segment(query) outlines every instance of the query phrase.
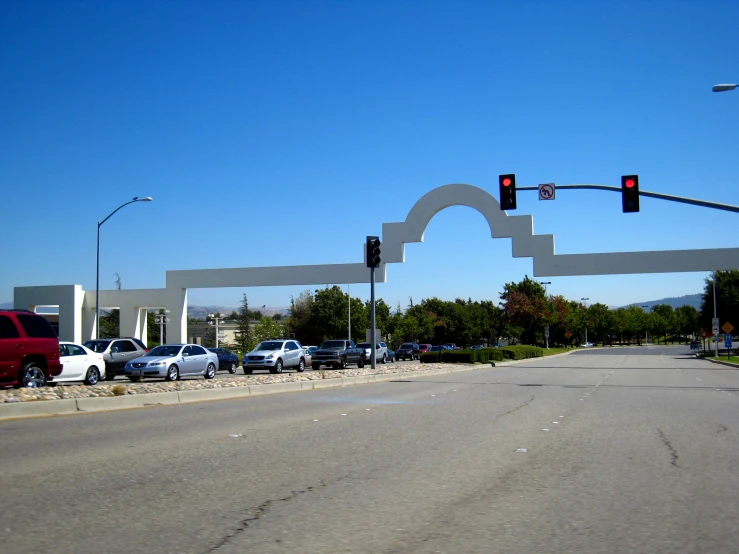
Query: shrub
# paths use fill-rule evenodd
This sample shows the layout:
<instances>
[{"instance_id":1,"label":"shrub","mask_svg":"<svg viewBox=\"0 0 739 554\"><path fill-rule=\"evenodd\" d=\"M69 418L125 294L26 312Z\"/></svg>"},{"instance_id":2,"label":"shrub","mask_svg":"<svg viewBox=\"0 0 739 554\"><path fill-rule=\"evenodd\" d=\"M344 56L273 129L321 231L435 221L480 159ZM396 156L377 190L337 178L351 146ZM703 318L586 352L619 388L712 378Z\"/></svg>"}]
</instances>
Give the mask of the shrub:
<instances>
[{"instance_id":1,"label":"shrub","mask_svg":"<svg viewBox=\"0 0 739 554\"><path fill-rule=\"evenodd\" d=\"M499 349L501 350L506 359L518 360L539 357L543 357L544 353L543 349L538 347L525 345L517 345L513 346L508 346Z\"/></svg>"},{"instance_id":2,"label":"shrub","mask_svg":"<svg viewBox=\"0 0 739 554\"><path fill-rule=\"evenodd\" d=\"M445 363L488 363L492 361L502 361L504 357L500 349L485 349L483 350L469 350L447 351L442 352L441 361ZM430 352L428 353L422 353L420 359L421 363L439 363L439 352Z\"/></svg>"}]
</instances>

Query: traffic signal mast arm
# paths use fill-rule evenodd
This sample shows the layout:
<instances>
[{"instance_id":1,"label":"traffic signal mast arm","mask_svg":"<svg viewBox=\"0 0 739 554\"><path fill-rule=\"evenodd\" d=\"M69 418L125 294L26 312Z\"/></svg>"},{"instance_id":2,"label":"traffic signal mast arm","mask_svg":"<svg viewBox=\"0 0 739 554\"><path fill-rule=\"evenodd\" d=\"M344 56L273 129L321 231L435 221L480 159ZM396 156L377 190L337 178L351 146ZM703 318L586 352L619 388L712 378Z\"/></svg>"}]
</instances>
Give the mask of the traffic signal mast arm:
<instances>
[{"instance_id":1,"label":"traffic signal mast arm","mask_svg":"<svg viewBox=\"0 0 739 554\"><path fill-rule=\"evenodd\" d=\"M715 209L739 213L739 206L730 205L670 195L639 190L638 195L643 196L700 206ZM581 185L555 185L557 191L564 189L578 189L603 190L622 193L622 188L613 186L601 185L593 185L583 184ZM539 191L539 186L529 187L524 187L518 186L517 191Z\"/></svg>"}]
</instances>

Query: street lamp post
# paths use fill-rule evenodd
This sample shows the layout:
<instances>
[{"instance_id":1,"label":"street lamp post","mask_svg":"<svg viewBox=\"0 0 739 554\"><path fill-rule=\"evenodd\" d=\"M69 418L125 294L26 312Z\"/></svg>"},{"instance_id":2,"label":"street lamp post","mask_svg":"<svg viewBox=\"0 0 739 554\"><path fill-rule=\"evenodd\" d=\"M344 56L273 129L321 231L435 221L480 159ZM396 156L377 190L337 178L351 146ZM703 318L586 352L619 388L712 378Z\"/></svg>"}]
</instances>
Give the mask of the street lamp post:
<instances>
[{"instance_id":1,"label":"street lamp post","mask_svg":"<svg viewBox=\"0 0 739 554\"><path fill-rule=\"evenodd\" d=\"M718 326L717 312L716 305L716 274L714 271L713 278L713 296L714 312L714 316L713 320L716 322L716 326ZM715 347L715 355L718 360L718 333L714 333Z\"/></svg>"},{"instance_id":2,"label":"street lamp post","mask_svg":"<svg viewBox=\"0 0 739 554\"><path fill-rule=\"evenodd\" d=\"M586 321L585 334L585 342L587 345L588 341L588 334L587 323ZM581 300L585 302L585 307L587 310L587 300L588 302L589 298L581 298Z\"/></svg>"},{"instance_id":3,"label":"street lamp post","mask_svg":"<svg viewBox=\"0 0 739 554\"><path fill-rule=\"evenodd\" d=\"M100 318L99 295L99 279L100 245L100 228L109 218L126 205L137 202L149 202L153 200L151 197L143 197L145 198L134 197L132 200L122 204L101 221L97 223L97 241L96 264L96 316L95 325L96 329L95 338L99 340Z\"/></svg>"},{"instance_id":4,"label":"street lamp post","mask_svg":"<svg viewBox=\"0 0 739 554\"><path fill-rule=\"evenodd\" d=\"M209 323L211 325L215 325L215 347L218 348L219 344L219 322L223 321L225 318L221 317L219 313L218 315L212 314L208 314L211 319Z\"/></svg>"},{"instance_id":5,"label":"street lamp post","mask_svg":"<svg viewBox=\"0 0 739 554\"><path fill-rule=\"evenodd\" d=\"M549 337L549 326L550 325L546 324L545 329L545 340L546 348L549 349L548 341ZM551 284L551 282L539 282L540 284L544 285L545 295L545 297L548 301L546 285Z\"/></svg>"},{"instance_id":6,"label":"street lamp post","mask_svg":"<svg viewBox=\"0 0 739 554\"><path fill-rule=\"evenodd\" d=\"M155 323L159 323L160 327L160 344L164 344L164 329L165 325L169 323L170 319L167 315L171 313L169 309L165 309L160 311L160 313L155 316Z\"/></svg>"},{"instance_id":7,"label":"street lamp post","mask_svg":"<svg viewBox=\"0 0 739 554\"><path fill-rule=\"evenodd\" d=\"M645 323L645 345L649 344L648 343L648 321L646 325ZM647 305L643 305L640 307L645 308L649 308L649 306Z\"/></svg>"}]
</instances>

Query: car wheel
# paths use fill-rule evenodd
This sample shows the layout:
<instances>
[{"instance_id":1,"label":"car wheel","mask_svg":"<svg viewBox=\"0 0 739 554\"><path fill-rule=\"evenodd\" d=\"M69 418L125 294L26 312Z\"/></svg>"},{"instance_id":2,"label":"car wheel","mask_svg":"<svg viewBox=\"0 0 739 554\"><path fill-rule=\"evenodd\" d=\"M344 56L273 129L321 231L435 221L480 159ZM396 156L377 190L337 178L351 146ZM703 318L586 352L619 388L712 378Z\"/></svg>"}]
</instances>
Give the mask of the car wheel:
<instances>
[{"instance_id":1,"label":"car wheel","mask_svg":"<svg viewBox=\"0 0 739 554\"><path fill-rule=\"evenodd\" d=\"M215 377L216 371L215 365L213 363L209 363L207 367L204 375L205 379L211 379Z\"/></svg>"},{"instance_id":2,"label":"car wheel","mask_svg":"<svg viewBox=\"0 0 739 554\"><path fill-rule=\"evenodd\" d=\"M231 362L229 367L228 370L230 374L235 374L236 372L236 363L232 362Z\"/></svg>"},{"instance_id":3,"label":"car wheel","mask_svg":"<svg viewBox=\"0 0 739 554\"><path fill-rule=\"evenodd\" d=\"M133 376L129 377L129 379L131 382L139 382L141 381L141 377L134 377Z\"/></svg>"},{"instance_id":4,"label":"car wheel","mask_svg":"<svg viewBox=\"0 0 739 554\"><path fill-rule=\"evenodd\" d=\"M244 367L243 370L245 375L250 375L253 373L253 369L251 368Z\"/></svg>"},{"instance_id":5,"label":"car wheel","mask_svg":"<svg viewBox=\"0 0 739 554\"><path fill-rule=\"evenodd\" d=\"M110 381L115 379L115 374L110 371L106 370L106 374L105 379L106 381Z\"/></svg>"},{"instance_id":6,"label":"car wheel","mask_svg":"<svg viewBox=\"0 0 739 554\"><path fill-rule=\"evenodd\" d=\"M175 381L180 378L179 377L179 370L177 366L173 364L173 365L169 366L169 367L165 376L165 380L168 381Z\"/></svg>"},{"instance_id":7,"label":"car wheel","mask_svg":"<svg viewBox=\"0 0 739 554\"><path fill-rule=\"evenodd\" d=\"M340 369L346 369L347 365L347 361L345 356L342 356L341 359L339 366Z\"/></svg>"},{"instance_id":8,"label":"car wheel","mask_svg":"<svg viewBox=\"0 0 739 554\"><path fill-rule=\"evenodd\" d=\"M283 369L283 363L281 359L278 359L275 363L275 364L274 368L270 368L270 372L275 374L279 374L282 373Z\"/></svg>"},{"instance_id":9,"label":"car wheel","mask_svg":"<svg viewBox=\"0 0 739 554\"><path fill-rule=\"evenodd\" d=\"M95 366L91 366L88 370L84 382L87 385L93 385L97 384L100 378L100 374L99 369Z\"/></svg>"},{"instance_id":10,"label":"car wheel","mask_svg":"<svg viewBox=\"0 0 739 554\"><path fill-rule=\"evenodd\" d=\"M300 359L299 366L298 364L297 371L300 372L304 372L305 370L305 363L304 359Z\"/></svg>"},{"instance_id":11,"label":"car wheel","mask_svg":"<svg viewBox=\"0 0 739 554\"><path fill-rule=\"evenodd\" d=\"M383 356L381 362L382 364L386 364L387 362L387 354L385 353L383 353Z\"/></svg>"},{"instance_id":12,"label":"car wheel","mask_svg":"<svg viewBox=\"0 0 739 554\"><path fill-rule=\"evenodd\" d=\"M23 367L20 374L20 386L30 388L37 388L45 386L47 379L43 369L37 362L28 362Z\"/></svg>"},{"instance_id":13,"label":"car wheel","mask_svg":"<svg viewBox=\"0 0 739 554\"><path fill-rule=\"evenodd\" d=\"M362 354L359 359L358 363L358 367L361 368L363 368L365 364L365 358L364 354Z\"/></svg>"},{"instance_id":14,"label":"car wheel","mask_svg":"<svg viewBox=\"0 0 739 554\"><path fill-rule=\"evenodd\" d=\"M312 365L312 369L315 371L320 369L320 364L315 363L313 364Z\"/></svg>"}]
</instances>

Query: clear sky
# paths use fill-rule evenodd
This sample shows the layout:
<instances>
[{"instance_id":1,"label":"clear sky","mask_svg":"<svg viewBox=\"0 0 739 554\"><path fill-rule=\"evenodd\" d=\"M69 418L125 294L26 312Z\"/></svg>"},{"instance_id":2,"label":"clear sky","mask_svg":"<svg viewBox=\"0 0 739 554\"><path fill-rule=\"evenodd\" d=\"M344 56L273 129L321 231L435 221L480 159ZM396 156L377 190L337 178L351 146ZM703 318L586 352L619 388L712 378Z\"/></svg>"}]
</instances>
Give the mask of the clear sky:
<instances>
[{"instance_id":1,"label":"clear sky","mask_svg":"<svg viewBox=\"0 0 739 554\"><path fill-rule=\"evenodd\" d=\"M0 302L12 302L14 286L76 284L95 290L96 223L132 196L153 196L154 202L127 205L101 227L101 289L114 289L116 272L124 289L165 287L165 270L362 262L365 235L381 234L382 222L403 221L414 203L428 191L448 183L470 183L497 195L497 175L516 172L518 185L590 183L620 186L620 175L637 173L643 190L738 204L739 91L711 93L712 84L739 82L739 1L616 1L612 2L462 1L5 1L0 4L0 184L3 226ZM519 192L516 215L533 214L535 232L555 234L557 254L735 246L737 214L643 198L639 214L622 214L620 194L595 191L559 191L555 201L541 202L535 192ZM497 300L503 284L534 274L530 258L512 259L510 239L492 240L482 215L468 207L451 207L431 219L423 243L407 245L405 264L390 264L376 294L393 306L429 297ZM545 278L550 293L616 305L701 292L707 272L651 275ZM252 306L285 306L307 286L191 290L190 304L236 306L245 292ZM369 298L369 285L353 285L352 295Z\"/></svg>"}]
</instances>

